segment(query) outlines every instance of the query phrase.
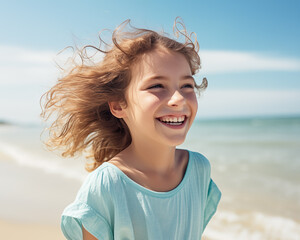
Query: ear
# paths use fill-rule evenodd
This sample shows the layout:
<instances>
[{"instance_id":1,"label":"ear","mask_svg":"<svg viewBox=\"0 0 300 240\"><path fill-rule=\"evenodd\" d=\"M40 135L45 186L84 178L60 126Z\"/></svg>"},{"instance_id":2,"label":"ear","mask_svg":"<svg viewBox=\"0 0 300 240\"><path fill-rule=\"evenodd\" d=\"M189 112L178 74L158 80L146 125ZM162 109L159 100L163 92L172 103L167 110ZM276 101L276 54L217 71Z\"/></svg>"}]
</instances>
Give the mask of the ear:
<instances>
[{"instance_id":1,"label":"ear","mask_svg":"<svg viewBox=\"0 0 300 240\"><path fill-rule=\"evenodd\" d=\"M123 105L119 102L108 102L110 110L112 114L113 115L118 118L124 118L126 115L124 109L125 109Z\"/></svg>"}]
</instances>

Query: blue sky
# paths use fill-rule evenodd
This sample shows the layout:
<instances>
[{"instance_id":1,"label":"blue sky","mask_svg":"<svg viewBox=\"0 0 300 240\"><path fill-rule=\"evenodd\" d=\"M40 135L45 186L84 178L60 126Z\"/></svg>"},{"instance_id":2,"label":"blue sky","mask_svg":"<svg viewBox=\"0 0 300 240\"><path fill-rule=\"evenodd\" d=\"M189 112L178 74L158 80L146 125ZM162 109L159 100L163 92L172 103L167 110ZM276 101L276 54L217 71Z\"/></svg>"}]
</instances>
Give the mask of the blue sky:
<instances>
[{"instance_id":1,"label":"blue sky","mask_svg":"<svg viewBox=\"0 0 300 240\"><path fill-rule=\"evenodd\" d=\"M178 15L182 17L188 30L196 33L200 44L200 55L202 62L202 69L198 75L199 80L206 75L209 82L209 87L199 101L199 117L228 117L262 115L281 115L300 114L300 1L295 0L283 1L274 0L270 1L213 1L140 1L136 0L118 1L60 1L2 1L0 11L0 119L21 122L39 122L38 116L40 109L38 101L41 94L53 84L58 76L58 72L53 61L55 54L67 46L71 45L98 44L97 39L99 31L106 28L113 29L126 19L131 19L134 26L144 28L150 28L159 31L163 29L171 34L174 20Z\"/></svg>"}]
</instances>

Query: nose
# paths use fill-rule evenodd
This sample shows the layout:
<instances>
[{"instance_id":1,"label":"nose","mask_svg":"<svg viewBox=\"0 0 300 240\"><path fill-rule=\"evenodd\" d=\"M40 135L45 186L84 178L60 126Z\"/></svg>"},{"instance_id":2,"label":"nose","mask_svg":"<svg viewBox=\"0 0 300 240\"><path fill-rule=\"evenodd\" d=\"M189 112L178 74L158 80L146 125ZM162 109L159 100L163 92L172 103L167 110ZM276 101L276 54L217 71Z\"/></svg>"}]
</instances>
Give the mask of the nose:
<instances>
[{"instance_id":1,"label":"nose","mask_svg":"<svg viewBox=\"0 0 300 240\"><path fill-rule=\"evenodd\" d=\"M174 107L181 106L185 103L185 99L183 95L178 91L176 90L171 96L168 102L168 105Z\"/></svg>"}]
</instances>

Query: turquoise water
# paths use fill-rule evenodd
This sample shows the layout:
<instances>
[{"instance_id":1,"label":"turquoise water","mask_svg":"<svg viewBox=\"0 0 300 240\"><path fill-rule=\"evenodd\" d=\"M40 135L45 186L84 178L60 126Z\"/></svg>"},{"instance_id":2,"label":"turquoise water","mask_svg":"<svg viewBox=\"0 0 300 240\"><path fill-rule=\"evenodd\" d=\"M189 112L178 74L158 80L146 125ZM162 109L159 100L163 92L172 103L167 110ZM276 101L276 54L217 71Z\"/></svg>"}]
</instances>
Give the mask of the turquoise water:
<instances>
[{"instance_id":1,"label":"turquoise water","mask_svg":"<svg viewBox=\"0 0 300 240\"><path fill-rule=\"evenodd\" d=\"M212 222L211 228L215 232L209 232L212 239L300 239L300 225L300 121L300 117L292 117L288 118L268 118L234 119L196 121L189 134L183 146L201 152L210 160L212 167L212 176L222 191L223 195L219 210ZM223 235L214 234L221 231Z\"/></svg>"},{"instance_id":2,"label":"turquoise water","mask_svg":"<svg viewBox=\"0 0 300 240\"><path fill-rule=\"evenodd\" d=\"M206 239L273 239L300 239L300 123L300 117L284 117L280 118L261 118L205 120L196 120L189 133L185 142L182 147L203 153L210 161L212 166L212 177L220 188L223 194L219 209L206 231ZM1 125L0 130L0 160L13 162L33 168L38 168L50 173L60 174L68 179L72 178L81 181L86 175L83 169L84 159L63 159L58 156L44 150L40 141L41 126L11 126Z\"/></svg>"},{"instance_id":3,"label":"turquoise water","mask_svg":"<svg viewBox=\"0 0 300 240\"><path fill-rule=\"evenodd\" d=\"M297 212L289 211L285 207L282 214L289 215L298 220L300 211L300 141L300 117L294 117L292 118L266 118L225 120L197 121L192 128L183 146L191 148L203 153L210 159L213 169L213 174L218 179L225 189L229 188L234 191L238 190L251 192L269 195L274 197L278 195L278 199L284 198L288 198L297 205ZM280 206L277 206L276 211L280 211Z\"/></svg>"}]
</instances>

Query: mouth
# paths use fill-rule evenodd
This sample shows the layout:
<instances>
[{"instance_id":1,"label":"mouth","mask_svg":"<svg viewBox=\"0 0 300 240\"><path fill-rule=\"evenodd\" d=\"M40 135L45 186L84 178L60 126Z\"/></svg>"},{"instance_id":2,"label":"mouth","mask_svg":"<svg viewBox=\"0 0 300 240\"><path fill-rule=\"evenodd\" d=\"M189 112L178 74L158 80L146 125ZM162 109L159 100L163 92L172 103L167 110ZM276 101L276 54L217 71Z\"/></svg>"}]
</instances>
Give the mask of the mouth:
<instances>
[{"instance_id":1,"label":"mouth","mask_svg":"<svg viewBox=\"0 0 300 240\"><path fill-rule=\"evenodd\" d=\"M156 119L163 123L167 125L174 126L180 126L184 124L187 118L185 115L180 115L182 116L164 116Z\"/></svg>"}]
</instances>

